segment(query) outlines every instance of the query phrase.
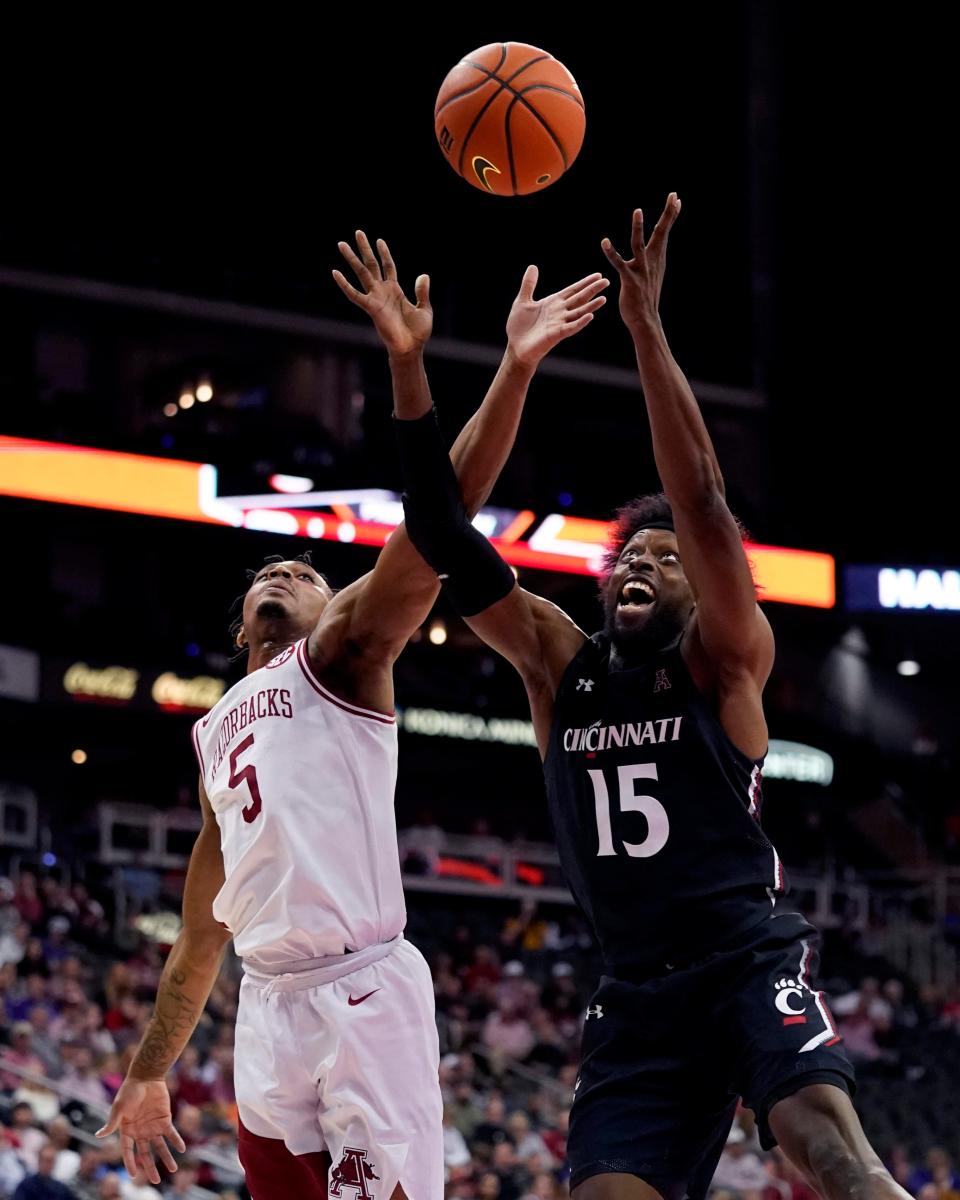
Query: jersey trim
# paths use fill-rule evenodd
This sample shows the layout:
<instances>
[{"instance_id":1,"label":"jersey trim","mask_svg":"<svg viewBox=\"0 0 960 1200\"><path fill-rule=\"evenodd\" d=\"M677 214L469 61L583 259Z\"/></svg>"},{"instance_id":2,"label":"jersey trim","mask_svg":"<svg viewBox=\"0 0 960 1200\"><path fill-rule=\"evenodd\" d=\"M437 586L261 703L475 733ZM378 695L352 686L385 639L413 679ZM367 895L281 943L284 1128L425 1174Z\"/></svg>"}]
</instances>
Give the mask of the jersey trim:
<instances>
[{"instance_id":1,"label":"jersey trim","mask_svg":"<svg viewBox=\"0 0 960 1200\"><path fill-rule=\"evenodd\" d=\"M205 766L200 745L199 734L200 721L199 720L192 725L191 734L195 752L198 762L200 768L201 776L205 781Z\"/></svg>"},{"instance_id":2,"label":"jersey trim","mask_svg":"<svg viewBox=\"0 0 960 1200\"><path fill-rule=\"evenodd\" d=\"M334 695L320 683L311 669L306 650L306 638L297 643L297 659L307 681L320 696L348 713L376 721L382 724L392 725L396 723L396 717L394 713L387 714L353 705Z\"/></svg>"}]
</instances>

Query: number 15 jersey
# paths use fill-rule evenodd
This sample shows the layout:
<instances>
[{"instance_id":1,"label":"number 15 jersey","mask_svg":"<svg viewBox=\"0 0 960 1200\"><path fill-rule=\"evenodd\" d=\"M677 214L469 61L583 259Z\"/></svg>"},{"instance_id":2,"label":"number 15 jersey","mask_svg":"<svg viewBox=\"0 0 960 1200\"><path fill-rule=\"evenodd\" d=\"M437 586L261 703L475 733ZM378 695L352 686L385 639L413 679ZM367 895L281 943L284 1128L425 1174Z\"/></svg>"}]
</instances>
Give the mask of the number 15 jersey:
<instances>
[{"instance_id":1,"label":"number 15 jersey","mask_svg":"<svg viewBox=\"0 0 960 1200\"><path fill-rule=\"evenodd\" d=\"M572 894L592 926L609 973L639 970L659 974L665 966L697 961L770 915L772 900L785 886L780 858L759 826L761 760L752 760L733 745L705 697L696 688L678 647L655 655L637 668L610 670L610 639L599 633L585 643L564 674L558 693L545 766L547 793L563 871Z\"/></svg>"},{"instance_id":2,"label":"number 15 jersey","mask_svg":"<svg viewBox=\"0 0 960 1200\"><path fill-rule=\"evenodd\" d=\"M397 766L396 718L353 705L333 695L313 674L303 640L233 686L209 713L194 725L193 735L203 783L219 826L226 881L214 901L213 916L232 932L237 953L256 966L269 967L356 950L393 938L404 928L406 916L397 847L394 801Z\"/></svg>"}]
</instances>

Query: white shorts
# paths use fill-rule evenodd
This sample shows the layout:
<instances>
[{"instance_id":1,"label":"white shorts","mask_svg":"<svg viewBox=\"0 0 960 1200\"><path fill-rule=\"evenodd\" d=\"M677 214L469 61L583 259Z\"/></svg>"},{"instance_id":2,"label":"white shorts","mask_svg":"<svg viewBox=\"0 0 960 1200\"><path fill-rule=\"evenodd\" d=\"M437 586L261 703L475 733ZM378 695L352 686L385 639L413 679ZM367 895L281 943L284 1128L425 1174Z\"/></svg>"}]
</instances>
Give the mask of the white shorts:
<instances>
[{"instance_id":1,"label":"white shorts","mask_svg":"<svg viewBox=\"0 0 960 1200\"><path fill-rule=\"evenodd\" d=\"M241 986L236 1030L235 1083L240 1120L253 1135L282 1140L294 1156L323 1150L331 1154L330 1195L355 1200L366 1193L374 1200L388 1200L399 1181L410 1200L442 1200L444 1189L442 1106L438 1077L439 1051L431 973L421 953L401 935L391 943L355 952L331 967L272 977L246 970ZM365 1187L351 1182L362 1169Z\"/></svg>"}]
</instances>

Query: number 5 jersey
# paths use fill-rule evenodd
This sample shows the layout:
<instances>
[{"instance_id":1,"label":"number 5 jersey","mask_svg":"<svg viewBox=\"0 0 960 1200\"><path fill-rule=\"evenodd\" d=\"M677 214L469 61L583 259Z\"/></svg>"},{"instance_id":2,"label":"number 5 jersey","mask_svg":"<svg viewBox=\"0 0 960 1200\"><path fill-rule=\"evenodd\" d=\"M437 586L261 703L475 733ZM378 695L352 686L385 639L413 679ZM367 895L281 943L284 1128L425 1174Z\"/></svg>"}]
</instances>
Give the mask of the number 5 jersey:
<instances>
[{"instance_id":1,"label":"number 5 jersey","mask_svg":"<svg viewBox=\"0 0 960 1200\"><path fill-rule=\"evenodd\" d=\"M394 800L397 766L396 718L356 706L335 696L314 676L303 640L236 684L192 730L203 783L220 830L226 882L214 901L214 916L233 933L236 951L248 962L265 968L357 950L391 939L403 930L406 917L397 848Z\"/></svg>"}]
</instances>

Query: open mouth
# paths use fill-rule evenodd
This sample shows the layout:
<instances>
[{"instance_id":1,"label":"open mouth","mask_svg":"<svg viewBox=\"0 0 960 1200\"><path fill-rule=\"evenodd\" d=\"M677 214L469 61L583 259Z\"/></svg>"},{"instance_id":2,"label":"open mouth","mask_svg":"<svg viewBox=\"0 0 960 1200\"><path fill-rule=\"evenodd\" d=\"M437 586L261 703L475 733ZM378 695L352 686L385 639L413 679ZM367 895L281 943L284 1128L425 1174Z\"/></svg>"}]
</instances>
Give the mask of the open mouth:
<instances>
[{"instance_id":1,"label":"open mouth","mask_svg":"<svg viewBox=\"0 0 960 1200\"><path fill-rule=\"evenodd\" d=\"M635 579L625 582L618 599L618 607L630 606L639 607L645 607L653 604L656 599L656 594L650 584L643 580Z\"/></svg>"}]
</instances>

